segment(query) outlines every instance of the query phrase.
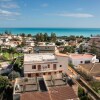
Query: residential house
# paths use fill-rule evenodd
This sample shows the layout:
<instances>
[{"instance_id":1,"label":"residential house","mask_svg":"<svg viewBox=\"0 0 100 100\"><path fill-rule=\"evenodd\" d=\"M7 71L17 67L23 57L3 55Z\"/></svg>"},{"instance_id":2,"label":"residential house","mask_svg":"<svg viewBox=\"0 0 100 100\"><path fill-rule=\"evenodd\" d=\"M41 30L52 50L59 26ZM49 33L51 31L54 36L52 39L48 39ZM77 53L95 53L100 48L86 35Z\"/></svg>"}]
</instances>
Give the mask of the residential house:
<instances>
[{"instance_id":1,"label":"residential house","mask_svg":"<svg viewBox=\"0 0 100 100\"><path fill-rule=\"evenodd\" d=\"M34 47L34 52L37 53L53 53L57 52L57 48L55 44L56 43L48 43L44 42L40 42L37 44L38 45Z\"/></svg>"},{"instance_id":2,"label":"residential house","mask_svg":"<svg viewBox=\"0 0 100 100\"><path fill-rule=\"evenodd\" d=\"M44 75L58 74L57 75L60 73L63 74L61 73L66 73L68 64L68 57L61 55L55 54L57 55L55 55L51 53L39 53L35 54L24 54L24 76L27 77L36 77L34 76L40 77Z\"/></svg>"},{"instance_id":3,"label":"residential house","mask_svg":"<svg viewBox=\"0 0 100 100\"><path fill-rule=\"evenodd\" d=\"M100 60L96 59L96 55L88 54L69 54L69 63L71 63L76 67L80 64L92 63L99 62L99 61Z\"/></svg>"}]
</instances>

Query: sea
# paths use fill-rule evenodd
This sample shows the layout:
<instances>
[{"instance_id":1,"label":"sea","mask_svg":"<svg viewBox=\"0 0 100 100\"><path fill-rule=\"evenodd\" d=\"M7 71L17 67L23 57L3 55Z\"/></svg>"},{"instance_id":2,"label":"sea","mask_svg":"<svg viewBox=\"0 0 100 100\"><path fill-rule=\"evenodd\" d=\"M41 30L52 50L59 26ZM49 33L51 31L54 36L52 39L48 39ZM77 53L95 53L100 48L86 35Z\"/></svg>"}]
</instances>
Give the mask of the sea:
<instances>
[{"instance_id":1,"label":"sea","mask_svg":"<svg viewBox=\"0 0 100 100\"><path fill-rule=\"evenodd\" d=\"M93 35L91 36L100 35L100 28L0 28L0 33L4 33L6 31L11 32L13 34L22 34L20 33L30 34L34 35L38 33L48 33L49 36L53 31L54 34L55 32L57 36L71 36L69 35L81 36L82 35L86 37L91 37L89 36Z\"/></svg>"}]
</instances>

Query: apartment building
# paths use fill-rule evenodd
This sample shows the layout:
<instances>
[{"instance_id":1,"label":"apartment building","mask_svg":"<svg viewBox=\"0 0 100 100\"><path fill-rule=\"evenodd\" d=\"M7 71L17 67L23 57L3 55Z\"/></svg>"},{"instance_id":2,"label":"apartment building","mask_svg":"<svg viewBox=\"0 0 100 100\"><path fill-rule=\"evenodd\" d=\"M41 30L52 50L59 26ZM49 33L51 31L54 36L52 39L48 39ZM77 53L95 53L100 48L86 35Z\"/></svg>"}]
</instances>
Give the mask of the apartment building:
<instances>
[{"instance_id":1,"label":"apartment building","mask_svg":"<svg viewBox=\"0 0 100 100\"><path fill-rule=\"evenodd\" d=\"M55 53L57 51L57 47L56 47L55 43L50 43L44 42L40 42L37 44L38 45L34 47L34 52L37 53L37 52L40 53Z\"/></svg>"},{"instance_id":2,"label":"apartment building","mask_svg":"<svg viewBox=\"0 0 100 100\"><path fill-rule=\"evenodd\" d=\"M35 54L24 54L24 76L27 77L37 77L35 76L40 77L44 75L46 75L57 74L57 76L60 72L61 74L66 72L67 70L68 62L68 58L67 56L55 55L51 53L39 53Z\"/></svg>"}]
</instances>

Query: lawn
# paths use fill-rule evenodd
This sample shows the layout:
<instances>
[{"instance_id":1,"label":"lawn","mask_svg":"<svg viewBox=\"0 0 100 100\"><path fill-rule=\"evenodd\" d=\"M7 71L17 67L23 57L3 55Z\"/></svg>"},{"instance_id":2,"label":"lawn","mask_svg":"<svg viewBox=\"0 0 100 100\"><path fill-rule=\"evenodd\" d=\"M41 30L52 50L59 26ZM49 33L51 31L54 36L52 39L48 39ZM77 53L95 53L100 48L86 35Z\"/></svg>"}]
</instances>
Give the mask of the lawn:
<instances>
[{"instance_id":1,"label":"lawn","mask_svg":"<svg viewBox=\"0 0 100 100\"><path fill-rule=\"evenodd\" d=\"M14 57L15 58L19 56L20 56L24 55L21 53L17 54L19 53L10 54L6 52L4 54L3 52L3 57L8 60L14 59L12 58Z\"/></svg>"}]
</instances>

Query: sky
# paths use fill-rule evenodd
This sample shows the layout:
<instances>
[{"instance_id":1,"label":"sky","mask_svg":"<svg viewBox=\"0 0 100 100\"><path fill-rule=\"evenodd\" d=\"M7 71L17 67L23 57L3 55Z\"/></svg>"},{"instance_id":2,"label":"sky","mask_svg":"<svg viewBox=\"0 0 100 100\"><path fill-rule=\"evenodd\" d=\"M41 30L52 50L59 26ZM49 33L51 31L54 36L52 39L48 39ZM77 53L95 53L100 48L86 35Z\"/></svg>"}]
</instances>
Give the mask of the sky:
<instances>
[{"instance_id":1,"label":"sky","mask_svg":"<svg viewBox=\"0 0 100 100\"><path fill-rule=\"evenodd\" d=\"M56 27L67 28L65 27L70 28L100 28L100 0L0 0L0 27L45 27L58 28Z\"/></svg>"}]
</instances>

